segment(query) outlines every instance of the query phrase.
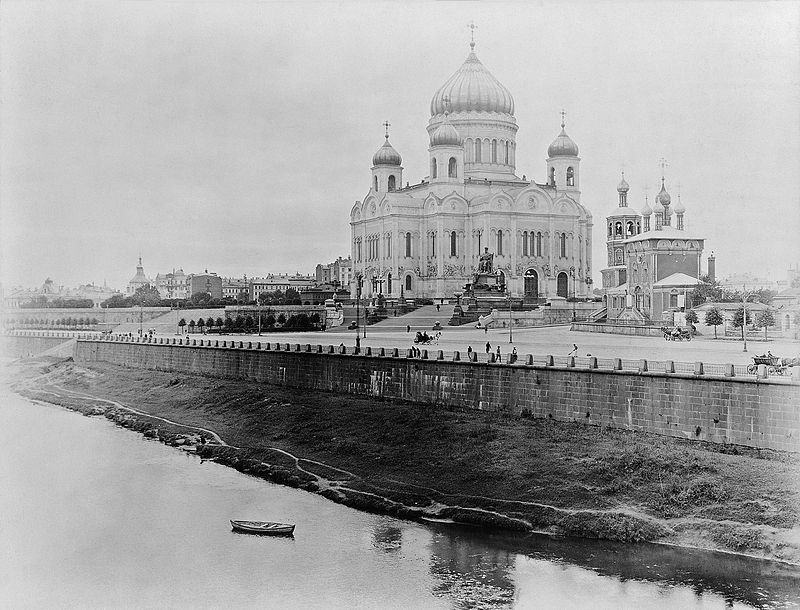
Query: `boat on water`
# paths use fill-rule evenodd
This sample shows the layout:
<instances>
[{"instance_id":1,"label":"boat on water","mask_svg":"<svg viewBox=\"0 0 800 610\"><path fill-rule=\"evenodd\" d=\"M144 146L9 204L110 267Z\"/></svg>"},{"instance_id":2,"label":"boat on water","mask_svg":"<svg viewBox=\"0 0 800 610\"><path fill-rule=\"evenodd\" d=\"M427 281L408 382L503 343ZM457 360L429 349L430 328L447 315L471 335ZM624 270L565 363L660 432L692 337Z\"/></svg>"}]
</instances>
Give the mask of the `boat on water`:
<instances>
[{"instance_id":1,"label":"boat on water","mask_svg":"<svg viewBox=\"0 0 800 610\"><path fill-rule=\"evenodd\" d=\"M292 524L270 522L256 521L238 520L229 520L234 531L257 534L272 535L292 535L296 526Z\"/></svg>"}]
</instances>

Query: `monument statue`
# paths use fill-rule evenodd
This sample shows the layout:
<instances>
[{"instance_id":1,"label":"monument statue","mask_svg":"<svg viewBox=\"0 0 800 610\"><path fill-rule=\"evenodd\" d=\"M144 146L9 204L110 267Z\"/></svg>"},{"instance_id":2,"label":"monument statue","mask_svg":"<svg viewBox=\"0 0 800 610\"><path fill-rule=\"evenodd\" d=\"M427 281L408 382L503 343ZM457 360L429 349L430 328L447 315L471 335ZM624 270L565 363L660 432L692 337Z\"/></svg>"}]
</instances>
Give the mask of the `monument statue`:
<instances>
[{"instance_id":1,"label":"monument statue","mask_svg":"<svg viewBox=\"0 0 800 610\"><path fill-rule=\"evenodd\" d=\"M489 274L493 273L493 254L488 252L488 247L485 247L484 252L479 257L478 274Z\"/></svg>"}]
</instances>

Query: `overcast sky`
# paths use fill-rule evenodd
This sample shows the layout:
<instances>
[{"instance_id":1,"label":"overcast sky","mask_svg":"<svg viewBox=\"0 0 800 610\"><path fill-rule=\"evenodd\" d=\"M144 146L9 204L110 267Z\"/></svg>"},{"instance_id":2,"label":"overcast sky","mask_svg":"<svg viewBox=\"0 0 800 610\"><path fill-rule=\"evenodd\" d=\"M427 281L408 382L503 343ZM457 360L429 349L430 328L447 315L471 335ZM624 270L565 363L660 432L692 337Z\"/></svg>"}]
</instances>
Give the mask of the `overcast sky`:
<instances>
[{"instance_id":1,"label":"overcast sky","mask_svg":"<svg viewBox=\"0 0 800 610\"><path fill-rule=\"evenodd\" d=\"M350 254L349 210L369 188L371 157L383 141L383 120L391 121L391 142L402 155L406 181L416 182L428 173L427 125L431 97L467 57L470 21L475 20L478 58L514 95L518 125L517 175L544 182L546 148L559 132L560 109L567 110L567 131L581 149L582 202L595 216L593 273L598 286L605 261L604 217L615 208L621 167L630 185L629 204L640 209L648 186L651 201L659 186L661 156L667 158L667 184L676 204L679 183L689 231L706 237L706 253L715 250L719 276L745 271L782 279L790 262L800 261L800 4L792 2L357 3L187 2L3 2L0 6L1 131L0 136L0 262L3 285L38 286L48 276L67 286L93 281L124 289L141 253L148 276L182 267L186 272L213 271L223 275L312 272L315 264Z\"/></svg>"}]
</instances>

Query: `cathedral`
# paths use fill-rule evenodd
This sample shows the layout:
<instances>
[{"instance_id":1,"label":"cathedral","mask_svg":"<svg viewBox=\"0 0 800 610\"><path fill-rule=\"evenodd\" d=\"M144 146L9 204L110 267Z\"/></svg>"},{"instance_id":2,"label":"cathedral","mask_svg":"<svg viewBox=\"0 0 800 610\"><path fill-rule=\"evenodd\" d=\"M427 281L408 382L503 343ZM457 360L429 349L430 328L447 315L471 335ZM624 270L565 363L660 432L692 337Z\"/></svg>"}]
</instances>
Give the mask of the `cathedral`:
<instances>
[{"instance_id":1,"label":"cathedral","mask_svg":"<svg viewBox=\"0 0 800 610\"><path fill-rule=\"evenodd\" d=\"M546 299L590 296L592 292L592 214L580 202L580 162L578 146L566 133L562 112L561 131L547 150L544 184L516 176L516 135L518 128L512 94L485 68L476 55L474 40L464 63L433 95L427 129L429 137L429 174L416 184L403 183L402 157L389 142L388 123L384 143L373 156L369 192L351 210L353 278L350 294L355 298L361 278L364 296L371 297L381 294L389 298L450 298L472 280L482 253L493 254L493 272L511 295L533 303Z\"/></svg>"}]
</instances>

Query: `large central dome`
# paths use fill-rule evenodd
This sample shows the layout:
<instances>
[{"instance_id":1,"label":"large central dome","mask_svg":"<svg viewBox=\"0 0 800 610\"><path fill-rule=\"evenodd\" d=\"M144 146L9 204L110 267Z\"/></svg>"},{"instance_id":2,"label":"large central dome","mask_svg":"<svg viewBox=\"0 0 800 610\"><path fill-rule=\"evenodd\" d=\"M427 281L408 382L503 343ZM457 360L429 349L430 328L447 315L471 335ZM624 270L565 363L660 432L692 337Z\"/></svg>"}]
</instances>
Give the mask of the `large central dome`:
<instances>
[{"instance_id":1,"label":"large central dome","mask_svg":"<svg viewBox=\"0 0 800 610\"><path fill-rule=\"evenodd\" d=\"M498 81L482 64L472 50L463 64L439 89L435 94L431 103L431 115L436 116L448 111L452 113L463 112L489 112L504 113L510 115L514 115L514 102L509 90Z\"/></svg>"}]
</instances>

